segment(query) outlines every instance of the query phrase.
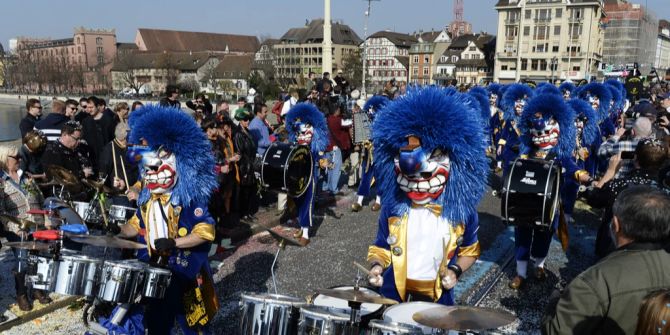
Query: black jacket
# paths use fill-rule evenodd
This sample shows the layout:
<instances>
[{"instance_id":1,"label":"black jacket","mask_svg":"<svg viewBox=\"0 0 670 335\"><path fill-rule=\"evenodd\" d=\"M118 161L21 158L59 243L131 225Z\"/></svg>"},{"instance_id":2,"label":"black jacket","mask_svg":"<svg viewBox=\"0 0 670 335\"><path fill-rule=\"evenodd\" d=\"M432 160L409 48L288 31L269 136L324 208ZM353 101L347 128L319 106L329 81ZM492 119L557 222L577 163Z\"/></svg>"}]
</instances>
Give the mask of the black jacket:
<instances>
[{"instance_id":1,"label":"black jacket","mask_svg":"<svg viewBox=\"0 0 670 335\"><path fill-rule=\"evenodd\" d=\"M36 123L36 122L40 119L29 114L25 114L27 115L22 119L21 120L19 125L21 136L22 139L28 132L33 130Z\"/></svg>"},{"instance_id":2,"label":"black jacket","mask_svg":"<svg viewBox=\"0 0 670 335\"><path fill-rule=\"evenodd\" d=\"M42 165L46 168L51 165L59 166L72 172L77 178L82 179L85 177L83 170L83 158L77 152L66 147L58 140L57 141L48 143L44 153L42 156Z\"/></svg>"},{"instance_id":3,"label":"black jacket","mask_svg":"<svg viewBox=\"0 0 670 335\"><path fill-rule=\"evenodd\" d=\"M25 145L22 145L19 151L19 154L21 158L20 165L21 170L29 173L34 175L38 175L44 173L44 170L42 164L42 157L44 150L40 152L36 153L31 153Z\"/></svg>"},{"instance_id":4,"label":"black jacket","mask_svg":"<svg viewBox=\"0 0 670 335\"><path fill-rule=\"evenodd\" d=\"M96 120L92 117L85 118L82 123L83 137L90 148L92 157L91 158L93 162L97 162L101 154L103 147L114 138L114 129L116 125L113 117L104 114L100 119Z\"/></svg>"},{"instance_id":5,"label":"black jacket","mask_svg":"<svg viewBox=\"0 0 670 335\"><path fill-rule=\"evenodd\" d=\"M255 164L257 147L255 142L249 133L242 130L242 127L239 127L233 136L233 140L236 152L240 154L240 160L238 163L240 178L240 184L245 185L252 185L255 183L254 164Z\"/></svg>"},{"instance_id":6,"label":"black jacket","mask_svg":"<svg viewBox=\"0 0 670 335\"><path fill-rule=\"evenodd\" d=\"M134 185L138 179L138 166L129 163L126 157L127 147L121 147L118 142L114 140L105 145L100 155L98 167L99 174L106 176L105 185L112 187L114 178L116 176L125 182L124 177L124 168L127 177L128 187ZM112 146L114 146L114 151L116 158L116 172L114 168L114 160L112 154Z\"/></svg>"},{"instance_id":7,"label":"black jacket","mask_svg":"<svg viewBox=\"0 0 670 335\"><path fill-rule=\"evenodd\" d=\"M166 96L159 101L159 105L161 106L168 107L181 108L181 104L178 100L170 101Z\"/></svg>"},{"instance_id":8,"label":"black jacket","mask_svg":"<svg viewBox=\"0 0 670 335\"><path fill-rule=\"evenodd\" d=\"M57 140L60 135L62 126L67 122L71 120L63 114L51 113L44 118L40 120L35 123L34 128L39 130L45 134L49 142L53 142Z\"/></svg>"}]
</instances>

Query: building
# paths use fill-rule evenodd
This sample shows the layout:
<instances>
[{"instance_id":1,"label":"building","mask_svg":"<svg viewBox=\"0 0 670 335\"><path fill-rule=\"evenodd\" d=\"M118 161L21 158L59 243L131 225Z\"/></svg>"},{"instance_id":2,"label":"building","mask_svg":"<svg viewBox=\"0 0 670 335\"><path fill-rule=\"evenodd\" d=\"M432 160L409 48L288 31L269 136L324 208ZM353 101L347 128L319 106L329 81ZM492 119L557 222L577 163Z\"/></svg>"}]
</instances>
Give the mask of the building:
<instances>
[{"instance_id":1,"label":"building","mask_svg":"<svg viewBox=\"0 0 670 335\"><path fill-rule=\"evenodd\" d=\"M437 73L437 63L441 56L451 43L452 39L446 29L441 31L421 32L415 34L418 42L412 45L409 52L410 58L410 67L409 82L420 85L429 85L435 83L433 76Z\"/></svg>"},{"instance_id":2,"label":"building","mask_svg":"<svg viewBox=\"0 0 670 335\"><path fill-rule=\"evenodd\" d=\"M603 49L604 31L601 21L605 15L600 0L561 0L557 1L537 0L499 0L495 6L498 13L498 29L495 58L494 81L505 83L514 82L524 79L539 81L549 81L553 79L570 80L590 79L598 74L598 69L603 59Z\"/></svg>"},{"instance_id":3,"label":"building","mask_svg":"<svg viewBox=\"0 0 670 335\"><path fill-rule=\"evenodd\" d=\"M656 53L655 58L654 65L657 70L659 74L661 74L670 69L670 22L665 20L660 20L659 23L657 43Z\"/></svg>"},{"instance_id":4,"label":"building","mask_svg":"<svg viewBox=\"0 0 670 335\"><path fill-rule=\"evenodd\" d=\"M220 61L215 70L215 81L217 84L216 92L221 92L226 94L226 96L232 96L234 93L236 98L240 95L245 95L249 88L248 83L248 79L253 70L254 56L250 55L226 55ZM211 84L203 88L208 92L213 92L214 88Z\"/></svg>"},{"instance_id":5,"label":"building","mask_svg":"<svg viewBox=\"0 0 670 335\"><path fill-rule=\"evenodd\" d=\"M258 38L254 36L226 34L202 32L192 32L155 29L139 28L136 34L135 41L139 51L154 52L162 52L166 51L179 52L204 52L234 54L253 54L257 52L260 46Z\"/></svg>"},{"instance_id":6,"label":"building","mask_svg":"<svg viewBox=\"0 0 670 335\"><path fill-rule=\"evenodd\" d=\"M654 63L658 38L658 21L655 16L642 5L630 3L624 0L605 0L606 19L605 42L603 50L603 62L616 68L622 68L629 64L639 63L640 72L644 75L648 74Z\"/></svg>"},{"instance_id":7,"label":"building","mask_svg":"<svg viewBox=\"0 0 670 335\"><path fill-rule=\"evenodd\" d=\"M496 41L496 37L485 33L473 35L464 35L454 39L448 49L459 53L457 62L455 64L455 71L454 76L459 84L484 84L493 80L494 57Z\"/></svg>"},{"instance_id":8,"label":"building","mask_svg":"<svg viewBox=\"0 0 670 335\"><path fill-rule=\"evenodd\" d=\"M365 55L366 69L366 92L377 92L382 90L387 82L394 78L398 86L407 84L409 69L409 51L412 44L417 43L417 38L411 35L401 33L386 31L379 31L369 36L367 40L361 44L361 48L367 46L367 54Z\"/></svg>"},{"instance_id":9,"label":"building","mask_svg":"<svg viewBox=\"0 0 670 335\"><path fill-rule=\"evenodd\" d=\"M451 50L447 49L440 57L437 63L436 68L436 72L433 77L435 81L435 84L442 86L447 86L454 80L456 80L455 74L456 70L456 64L460 59L461 51L455 50Z\"/></svg>"},{"instance_id":10,"label":"building","mask_svg":"<svg viewBox=\"0 0 670 335\"><path fill-rule=\"evenodd\" d=\"M318 75L322 74L322 55L323 29L324 23L323 19L316 19L309 22L303 27L289 29L273 47L276 60L276 77L281 78L291 78L298 79L307 77L311 71ZM362 41L350 27L340 22L333 22L331 26L333 65L333 72L344 68L344 59L348 56L352 56L357 52Z\"/></svg>"}]
</instances>

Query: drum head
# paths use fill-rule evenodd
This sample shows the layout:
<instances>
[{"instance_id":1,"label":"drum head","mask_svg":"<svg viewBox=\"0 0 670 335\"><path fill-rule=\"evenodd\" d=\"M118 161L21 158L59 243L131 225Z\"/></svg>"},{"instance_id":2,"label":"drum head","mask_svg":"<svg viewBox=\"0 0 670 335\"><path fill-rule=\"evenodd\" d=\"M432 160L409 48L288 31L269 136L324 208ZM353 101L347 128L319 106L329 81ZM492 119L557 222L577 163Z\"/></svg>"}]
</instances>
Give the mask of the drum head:
<instances>
[{"instance_id":1,"label":"drum head","mask_svg":"<svg viewBox=\"0 0 670 335\"><path fill-rule=\"evenodd\" d=\"M436 303L424 302L409 302L407 303L402 303L388 307L383 314L383 320L385 321L399 323L419 327L424 330L424 334L433 334L433 328L422 326L413 320L413 315L418 312L437 307L444 306Z\"/></svg>"},{"instance_id":2,"label":"drum head","mask_svg":"<svg viewBox=\"0 0 670 335\"><path fill-rule=\"evenodd\" d=\"M306 191L312 176L313 168L313 162L310 150L307 146L297 146L291 153L288 160L287 168L285 172L285 184L289 195L293 197L299 197Z\"/></svg>"},{"instance_id":3,"label":"drum head","mask_svg":"<svg viewBox=\"0 0 670 335\"><path fill-rule=\"evenodd\" d=\"M502 215L510 224L542 228L549 228L552 223L559 196L560 169L553 161L530 159L516 159L505 181L503 197L501 204Z\"/></svg>"}]
</instances>

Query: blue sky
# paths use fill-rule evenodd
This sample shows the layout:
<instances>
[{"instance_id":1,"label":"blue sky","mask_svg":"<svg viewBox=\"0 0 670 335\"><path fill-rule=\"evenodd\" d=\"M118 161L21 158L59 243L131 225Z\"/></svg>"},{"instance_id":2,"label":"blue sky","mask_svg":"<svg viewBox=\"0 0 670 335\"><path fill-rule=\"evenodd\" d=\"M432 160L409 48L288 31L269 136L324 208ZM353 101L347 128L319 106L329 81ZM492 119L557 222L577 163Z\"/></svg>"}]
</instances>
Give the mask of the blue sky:
<instances>
[{"instance_id":1,"label":"blue sky","mask_svg":"<svg viewBox=\"0 0 670 335\"><path fill-rule=\"evenodd\" d=\"M74 27L83 26L89 28L116 28L117 40L123 42L133 42L137 28L154 28L260 35L279 37L289 28L302 25L306 20L323 16L323 0L195 0L185 1L165 0L161 1L115 0L104 2L97 0L2 0L0 6L0 42L6 49L10 38L21 36L61 38L71 37ZM369 26L369 33L385 29L401 32L410 32L421 29L425 30L439 29L453 20L452 10L453 0L382 0L373 2ZM494 8L495 0L465 0L464 18L473 24L473 30L495 33L497 18ZM344 20L363 38L364 14L367 4L367 0L332 0L332 19ZM670 19L670 0L636 0L650 8L658 18Z\"/></svg>"}]
</instances>

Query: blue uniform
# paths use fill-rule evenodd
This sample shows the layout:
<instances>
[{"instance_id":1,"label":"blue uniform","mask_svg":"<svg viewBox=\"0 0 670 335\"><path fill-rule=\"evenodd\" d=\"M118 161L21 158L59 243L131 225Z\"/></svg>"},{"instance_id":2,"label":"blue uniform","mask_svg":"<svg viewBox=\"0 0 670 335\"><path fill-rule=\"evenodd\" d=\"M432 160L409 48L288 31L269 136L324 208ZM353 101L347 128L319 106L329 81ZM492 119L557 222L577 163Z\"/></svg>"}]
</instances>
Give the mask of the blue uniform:
<instances>
[{"instance_id":1,"label":"blue uniform","mask_svg":"<svg viewBox=\"0 0 670 335\"><path fill-rule=\"evenodd\" d=\"M505 121L501 136L497 144L503 146L502 155L498 158L503 161L503 168L505 172L509 169L509 165L519 156L519 147L521 143L519 137L520 133L516 126L515 127L517 121L513 120Z\"/></svg>"},{"instance_id":2,"label":"blue uniform","mask_svg":"<svg viewBox=\"0 0 670 335\"><path fill-rule=\"evenodd\" d=\"M362 157L361 161L362 161L361 165L362 173L358 188L357 195L366 197L369 196L371 188L372 180L374 176L374 164L372 156L372 146L368 146L364 145L361 153Z\"/></svg>"}]
</instances>

